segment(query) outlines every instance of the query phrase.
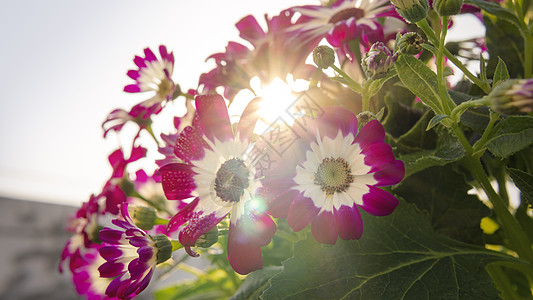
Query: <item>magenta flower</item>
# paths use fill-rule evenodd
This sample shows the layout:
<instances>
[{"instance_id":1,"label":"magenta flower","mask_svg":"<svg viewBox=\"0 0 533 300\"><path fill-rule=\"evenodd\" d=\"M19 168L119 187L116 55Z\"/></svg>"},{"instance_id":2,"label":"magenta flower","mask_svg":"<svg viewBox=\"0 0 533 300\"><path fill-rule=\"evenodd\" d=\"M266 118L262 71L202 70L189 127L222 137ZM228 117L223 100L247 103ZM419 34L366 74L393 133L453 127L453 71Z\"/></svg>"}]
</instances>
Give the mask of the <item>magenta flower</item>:
<instances>
[{"instance_id":1,"label":"magenta flower","mask_svg":"<svg viewBox=\"0 0 533 300\"><path fill-rule=\"evenodd\" d=\"M247 154L250 147L252 132L257 120L257 99L251 102L245 110L236 128L236 135L233 132L224 99L219 95L206 95L195 98L198 117L197 127L187 127L182 131L175 144L174 154L185 163L174 163L163 166L160 170L164 190L168 200L179 200L194 197L193 201L175 215L169 223L169 232L179 231L179 240L191 256L198 256L191 249L199 238L215 226L230 213L230 223L228 241L228 258L231 265L236 272L243 274L262 268L262 260L261 247L269 243L276 229L275 225L271 218L264 213L264 204L254 196L261 182L256 178L251 158Z\"/></svg>"},{"instance_id":2,"label":"magenta flower","mask_svg":"<svg viewBox=\"0 0 533 300\"><path fill-rule=\"evenodd\" d=\"M156 265L170 259L172 252L172 245L166 236L162 235L150 236L143 230L137 227L129 216L127 203L121 204L121 214L123 219L116 219L111 222L117 226L117 230L107 227L100 231L100 239L109 245L103 246L99 249L99 253L107 262L103 263L98 269L102 278L113 278L105 290L105 294L109 297L115 297L121 299L129 299L132 295L136 295L143 291L148 285L155 269Z\"/></svg>"},{"instance_id":3,"label":"magenta flower","mask_svg":"<svg viewBox=\"0 0 533 300\"><path fill-rule=\"evenodd\" d=\"M106 119L102 124L102 127L104 131L104 139L110 131L119 132L121 131L124 125L128 122L134 122L139 126L139 130L137 134L133 140L133 144L134 144L139 135L141 130L150 127L152 122L151 117L153 114L157 114L161 110L160 107L145 108L142 103L136 105L129 111L121 109L115 109L109 113Z\"/></svg>"},{"instance_id":4,"label":"magenta flower","mask_svg":"<svg viewBox=\"0 0 533 300\"><path fill-rule=\"evenodd\" d=\"M276 217L287 218L287 222L293 230L300 231L310 224L313 236L319 243L335 244L339 236L345 240L359 239L364 231L359 207L372 215L381 216L391 214L398 204L397 198L378 187L388 186L399 183L404 175L404 164L395 158L390 145L384 143L385 132L381 124L375 120L371 121L358 132L358 121L353 113L343 108L325 108L325 114L320 118L307 121L306 132L295 125L295 130L301 138L299 144L283 155L280 164L267 171L263 181L265 197L269 199L269 211Z\"/></svg>"},{"instance_id":5,"label":"magenta flower","mask_svg":"<svg viewBox=\"0 0 533 300\"><path fill-rule=\"evenodd\" d=\"M112 280L113 279L100 277L98 269L105 261L101 256L98 250L101 245L95 245L95 247L85 249L85 251L76 258L77 263L77 267L72 270L72 277L74 285L78 294L83 295L90 300L100 300L117 299L113 297L109 298L105 293L106 288L108 287Z\"/></svg>"},{"instance_id":6,"label":"magenta flower","mask_svg":"<svg viewBox=\"0 0 533 300\"><path fill-rule=\"evenodd\" d=\"M174 66L174 57L172 52L168 53L166 47L162 45L158 47L161 59L162 60L158 60L154 53L148 48L144 49L145 58L135 55L134 62L138 68L137 70L128 70L127 75L136 82L124 87L125 92L133 93L151 91L157 92L155 96L141 103L142 106L153 110L158 110L161 106L163 102L171 100L174 92L175 85L171 78Z\"/></svg>"}]
</instances>

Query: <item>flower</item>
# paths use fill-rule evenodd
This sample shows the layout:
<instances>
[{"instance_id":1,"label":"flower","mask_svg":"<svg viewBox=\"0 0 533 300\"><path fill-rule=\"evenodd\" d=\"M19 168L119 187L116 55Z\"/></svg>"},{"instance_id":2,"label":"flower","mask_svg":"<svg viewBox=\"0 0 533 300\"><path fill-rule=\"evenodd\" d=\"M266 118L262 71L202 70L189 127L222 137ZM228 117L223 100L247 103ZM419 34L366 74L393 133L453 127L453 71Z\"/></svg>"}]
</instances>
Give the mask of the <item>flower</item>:
<instances>
[{"instance_id":1,"label":"flower","mask_svg":"<svg viewBox=\"0 0 533 300\"><path fill-rule=\"evenodd\" d=\"M275 217L287 218L287 222L293 230L300 231L310 224L313 236L319 243L335 244L339 235L344 240L359 239L364 231L359 207L372 215L383 216L392 213L399 201L392 195L378 187L389 186L400 182L404 175L404 165L400 160L396 160L390 146L384 142L385 133L381 124L376 120L369 121L359 132L357 118L352 112L340 107L326 108L321 117L307 121L306 130L298 126L292 127L300 138L291 152L284 153L279 163L268 170L263 181L262 195L268 199L269 212Z\"/></svg>"},{"instance_id":2,"label":"flower","mask_svg":"<svg viewBox=\"0 0 533 300\"><path fill-rule=\"evenodd\" d=\"M174 57L172 52L168 53L166 47L162 45L158 47L161 59L162 60L158 60L154 53L148 48L144 49L145 57L135 56L134 61L139 70L130 70L126 73L131 79L135 80L135 84L130 84L124 87L125 92L133 93L151 91L155 91L156 95L149 99L141 103L142 106L157 111L161 106L163 102L172 99L176 86L171 78L174 66Z\"/></svg>"},{"instance_id":3,"label":"flower","mask_svg":"<svg viewBox=\"0 0 533 300\"><path fill-rule=\"evenodd\" d=\"M139 130L136 136L133 140L133 145L137 139L139 135L141 130L150 127L152 122L151 115L160 111L161 110L154 111L150 108L145 108L142 103L136 105L129 111L121 109L115 109L109 113L106 119L102 124L102 127L104 131L104 139L110 131L120 132L125 124L128 122L134 122L139 126Z\"/></svg>"},{"instance_id":4,"label":"flower","mask_svg":"<svg viewBox=\"0 0 533 300\"><path fill-rule=\"evenodd\" d=\"M401 21L394 22L394 18L387 18L383 24L378 21L378 18L385 17L399 17L388 0L338 0L330 6L311 5L295 7L290 10L300 13L301 15L297 22L289 30L295 34L295 38L306 41L325 37L330 44L335 47L348 47L347 41L358 39L363 45L367 39L371 43L378 41L384 41L386 36L394 37L392 33L402 29ZM352 52L345 48L346 53Z\"/></svg>"},{"instance_id":5,"label":"flower","mask_svg":"<svg viewBox=\"0 0 533 300\"><path fill-rule=\"evenodd\" d=\"M385 77L387 74L389 69L392 65L397 59L398 55L397 53L393 55L392 51L386 46L381 42L375 42L372 46L368 52L367 52L362 60L362 68L368 78L373 79L377 79Z\"/></svg>"},{"instance_id":6,"label":"flower","mask_svg":"<svg viewBox=\"0 0 533 300\"><path fill-rule=\"evenodd\" d=\"M149 283L157 264L164 262L170 258L172 253L172 245L170 241L166 236L161 234L153 236L149 235L143 230L137 227L129 216L128 209L128 203L121 204L121 214L123 219L116 219L111 222L118 227L115 229L107 227L100 231L100 239L104 242L108 244L99 248L99 253L107 262L103 263L98 269L102 278L114 278L106 288L105 293L108 297L116 297L120 299L129 299L133 295L137 295L145 289Z\"/></svg>"},{"instance_id":7,"label":"flower","mask_svg":"<svg viewBox=\"0 0 533 300\"><path fill-rule=\"evenodd\" d=\"M499 112L507 114L525 114L533 112L533 79L512 79L500 83L488 96L490 100L492 109Z\"/></svg>"},{"instance_id":8,"label":"flower","mask_svg":"<svg viewBox=\"0 0 533 300\"><path fill-rule=\"evenodd\" d=\"M96 247L88 248L75 260L79 263L76 268L72 270L72 278L77 292L81 295L85 295L88 299L97 300L117 299L115 298L110 298L105 295L105 291L108 285L111 283L112 279L100 277L98 269L105 261L98 252L100 245L95 245Z\"/></svg>"},{"instance_id":9,"label":"flower","mask_svg":"<svg viewBox=\"0 0 533 300\"><path fill-rule=\"evenodd\" d=\"M261 200L255 197L256 191L260 184L252 167L253 159L247 154L250 147L252 132L258 117L257 110L260 99L252 100L243 113L234 133L233 133L224 99L219 95L206 95L196 97L196 105L199 121L196 127L186 127L181 133L175 145L174 154L185 162L166 165L160 168L164 192L169 200L179 200L194 197L193 201L175 215L169 222L168 229L171 234L179 228L179 240L191 256L198 256L191 249L199 238L215 226L230 213L230 223L228 237L228 258L231 265L236 272L243 274L262 268L261 247L269 243L276 229L275 225L271 218L265 214ZM187 222L186 227L181 226Z\"/></svg>"}]
</instances>

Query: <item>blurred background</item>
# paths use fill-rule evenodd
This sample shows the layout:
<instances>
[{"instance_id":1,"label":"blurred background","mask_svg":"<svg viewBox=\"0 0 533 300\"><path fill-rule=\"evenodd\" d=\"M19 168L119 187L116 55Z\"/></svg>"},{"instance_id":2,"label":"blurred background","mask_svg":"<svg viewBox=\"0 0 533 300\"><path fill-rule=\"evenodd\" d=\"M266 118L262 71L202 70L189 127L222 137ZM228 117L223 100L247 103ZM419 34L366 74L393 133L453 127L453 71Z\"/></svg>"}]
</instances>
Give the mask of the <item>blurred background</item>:
<instances>
[{"instance_id":1,"label":"blurred background","mask_svg":"<svg viewBox=\"0 0 533 300\"><path fill-rule=\"evenodd\" d=\"M0 35L2 42L0 49L0 99L3 113L0 119L0 264L0 299L78 299L68 276L57 274L57 265L61 250L69 235L64 230L69 216L92 194L100 191L111 171L106 157L122 143L113 133L104 141L101 124L109 112L118 107L128 109L149 95L123 93L123 86L132 82L126 75L127 70L134 68L133 55L141 55L144 48L149 47L155 51L163 43L175 55L175 66L173 78L183 89L196 88L199 75L213 68L212 62L204 62L209 55L223 51L229 40L241 41L234 24L247 14L253 14L264 26L264 14L274 15L291 6L320 3L316 0L228 1L206 0L195 1L129 0L79 2L62 0L36 1L2 1L0 16ZM450 34L450 40L482 36L482 28L474 17L465 16L454 19L455 25ZM176 102L176 112L181 107Z\"/></svg>"}]
</instances>

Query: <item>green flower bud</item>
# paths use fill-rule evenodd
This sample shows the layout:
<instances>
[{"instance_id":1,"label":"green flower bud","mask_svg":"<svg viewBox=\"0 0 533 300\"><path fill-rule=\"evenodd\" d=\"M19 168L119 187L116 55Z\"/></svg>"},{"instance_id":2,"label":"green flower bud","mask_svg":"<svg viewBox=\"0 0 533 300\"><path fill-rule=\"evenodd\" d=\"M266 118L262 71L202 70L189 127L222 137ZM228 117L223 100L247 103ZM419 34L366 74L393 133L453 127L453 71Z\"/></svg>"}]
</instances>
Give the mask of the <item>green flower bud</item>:
<instances>
[{"instance_id":1,"label":"green flower bud","mask_svg":"<svg viewBox=\"0 0 533 300\"><path fill-rule=\"evenodd\" d=\"M157 215L155 209L151 207L141 206L131 206L128 208L134 210L130 214L133 218L134 223L140 228L144 230L151 230L153 227L157 218Z\"/></svg>"},{"instance_id":2,"label":"green flower bud","mask_svg":"<svg viewBox=\"0 0 533 300\"><path fill-rule=\"evenodd\" d=\"M398 43L399 43L398 48L400 52L401 53L405 55L415 55L421 52L422 48L421 44L425 41L423 39L418 33L414 32L408 32L401 37Z\"/></svg>"},{"instance_id":3,"label":"green flower bud","mask_svg":"<svg viewBox=\"0 0 533 300\"><path fill-rule=\"evenodd\" d=\"M366 124L373 120L377 120L377 118L372 112L368 111L363 111L357 115L358 123L358 127L359 129L363 128Z\"/></svg>"},{"instance_id":4,"label":"green flower bud","mask_svg":"<svg viewBox=\"0 0 533 300\"><path fill-rule=\"evenodd\" d=\"M198 247L204 248L208 248L214 244L218 241L218 230L217 225L210 230L198 238L195 244Z\"/></svg>"},{"instance_id":5,"label":"green flower bud","mask_svg":"<svg viewBox=\"0 0 533 300\"><path fill-rule=\"evenodd\" d=\"M433 3L433 9L441 16L448 16L455 15L459 13L463 4L463 0L434 0Z\"/></svg>"},{"instance_id":6,"label":"green flower bud","mask_svg":"<svg viewBox=\"0 0 533 300\"><path fill-rule=\"evenodd\" d=\"M493 89L489 96L491 103L491 108L496 111L506 114L527 114L533 112L533 79L513 79L503 82Z\"/></svg>"},{"instance_id":7,"label":"green flower bud","mask_svg":"<svg viewBox=\"0 0 533 300\"><path fill-rule=\"evenodd\" d=\"M429 8L428 0L391 0L395 7L398 13L409 23L415 23L423 19L427 16Z\"/></svg>"},{"instance_id":8,"label":"green flower bud","mask_svg":"<svg viewBox=\"0 0 533 300\"><path fill-rule=\"evenodd\" d=\"M375 42L371 47L362 60L362 68L368 78L373 79L377 79L385 77L389 69L396 60L398 56L397 53L393 55L392 51L381 42Z\"/></svg>"},{"instance_id":9,"label":"green flower bud","mask_svg":"<svg viewBox=\"0 0 533 300\"><path fill-rule=\"evenodd\" d=\"M168 237L163 234L159 234L154 236L150 235L150 237L154 242L157 249L156 259L157 263L157 264L162 263L168 260L172 255L172 244Z\"/></svg>"},{"instance_id":10,"label":"green flower bud","mask_svg":"<svg viewBox=\"0 0 533 300\"><path fill-rule=\"evenodd\" d=\"M320 68L322 69L326 69L333 65L335 61L335 55L334 51L331 47L322 45L317 47L313 50L313 60L316 65Z\"/></svg>"}]
</instances>

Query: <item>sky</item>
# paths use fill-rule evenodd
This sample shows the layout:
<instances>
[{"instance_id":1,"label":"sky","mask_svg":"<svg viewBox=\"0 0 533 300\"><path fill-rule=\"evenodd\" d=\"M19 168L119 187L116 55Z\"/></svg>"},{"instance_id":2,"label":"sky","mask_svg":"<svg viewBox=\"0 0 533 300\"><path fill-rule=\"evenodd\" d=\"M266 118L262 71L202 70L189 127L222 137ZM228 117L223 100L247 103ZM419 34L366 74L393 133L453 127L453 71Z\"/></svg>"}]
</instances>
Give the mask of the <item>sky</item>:
<instances>
[{"instance_id":1,"label":"sky","mask_svg":"<svg viewBox=\"0 0 533 300\"><path fill-rule=\"evenodd\" d=\"M261 22L265 13L273 15L290 6L319 3L313 0L229 1L211 0L189 1L137 0L85 1L50 0L46 1L3 1L0 16L0 36L2 40L0 67L0 99L3 113L0 122L0 197L68 204L76 206L89 198L90 194L99 192L112 171L106 158L120 143L113 135L103 140L101 124L109 112L118 107L127 109L150 95L123 93L123 86L132 82L126 75L127 70L134 68L132 59L146 47L156 50L163 43L175 56L174 80L184 89L195 88L200 74L213 68L205 59L211 54L223 51L229 40L240 41L234 24L247 14L254 14ZM452 35L476 33L469 26L469 31L451 32ZM467 24L475 24L475 20L467 20Z\"/></svg>"}]
</instances>

